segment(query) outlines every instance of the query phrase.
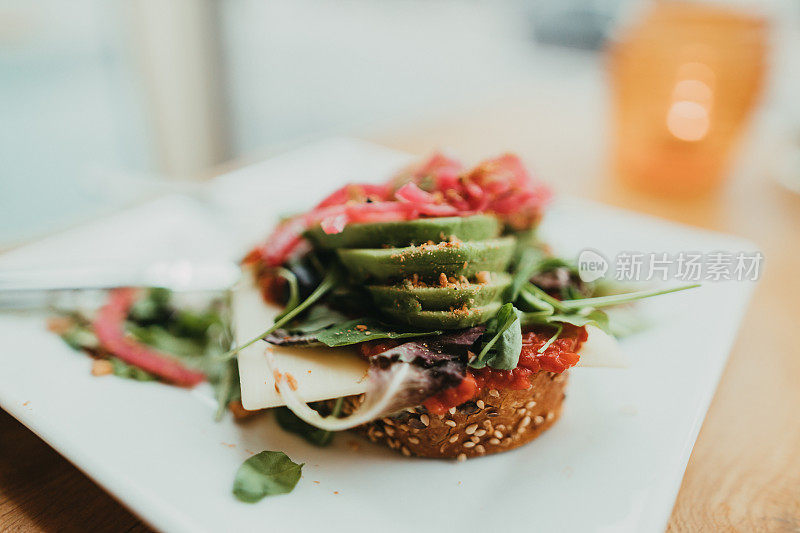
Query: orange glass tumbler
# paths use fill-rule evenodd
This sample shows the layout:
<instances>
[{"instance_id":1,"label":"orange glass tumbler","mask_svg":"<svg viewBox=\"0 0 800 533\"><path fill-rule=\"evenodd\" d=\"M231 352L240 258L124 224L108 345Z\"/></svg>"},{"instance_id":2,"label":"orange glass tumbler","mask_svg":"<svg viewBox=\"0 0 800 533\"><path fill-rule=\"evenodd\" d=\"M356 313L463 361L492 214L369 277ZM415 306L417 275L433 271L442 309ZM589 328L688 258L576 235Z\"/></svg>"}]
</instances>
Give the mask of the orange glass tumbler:
<instances>
[{"instance_id":1,"label":"orange glass tumbler","mask_svg":"<svg viewBox=\"0 0 800 533\"><path fill-rule=\"evenodd\" d=\"M767 20L759 15L713 4L700 2L658 1L637 25L632 26L610 45L608 52L614 134L612 155L615 174L625 183L633 187L658 194L693 194L713 189L726 174L738 141L762 89L768 45Z\"/></svg>"}]
</instances>

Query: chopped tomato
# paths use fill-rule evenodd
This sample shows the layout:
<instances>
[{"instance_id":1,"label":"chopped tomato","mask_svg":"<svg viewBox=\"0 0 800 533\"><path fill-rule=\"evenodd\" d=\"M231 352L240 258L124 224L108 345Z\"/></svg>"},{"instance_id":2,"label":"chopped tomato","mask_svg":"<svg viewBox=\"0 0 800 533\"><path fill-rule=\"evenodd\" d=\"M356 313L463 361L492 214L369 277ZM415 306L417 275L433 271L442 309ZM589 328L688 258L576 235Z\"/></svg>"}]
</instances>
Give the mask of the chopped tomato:
<instances>
[{"instance_id":1,"label":"chopped tomato","mask_svg":"<svg viewBox=\"0 0 800 533\"><path fill-rule=\"evenodd\" d=\"M460 384L456 386L444 390L438 394L427 399L423 404L432 414L443 414L450 408L461 404L476 396L479 390L478 384L473 376L468 372Z\"/></svg>"},{"instance_id":2,"label":"chopped tomato","mask_svg":"<svg viewBox=\"0 0 800 533\"><path fill-rule=\"evenodd\" d=\"M523 335L523 344L518 365L512 370L499 370L488 367L480 369L469 368L467 376L462 384L443 391L425 401L424 406L437 415L476 396L482 391L489 389L504 390L525 390L531 386L531 378L540 371L561 373L577 364L580 358L578 352L582 343L588 338L585 328L566 324L560 336L543 351L539 352L553 334L551 330L526 331ZM466 395L469 390L472 394Z\"/></svg>"}]
</instances>

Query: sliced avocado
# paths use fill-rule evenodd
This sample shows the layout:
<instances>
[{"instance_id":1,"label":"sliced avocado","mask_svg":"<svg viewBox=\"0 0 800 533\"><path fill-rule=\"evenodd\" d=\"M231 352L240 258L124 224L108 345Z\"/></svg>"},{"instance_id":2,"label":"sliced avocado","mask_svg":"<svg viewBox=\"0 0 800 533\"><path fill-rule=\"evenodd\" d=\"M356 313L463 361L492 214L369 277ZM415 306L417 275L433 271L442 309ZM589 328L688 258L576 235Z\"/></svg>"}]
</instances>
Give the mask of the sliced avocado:
<instances>
[{"instance_id":1,"label":"sliced avocado","mask_svg":"<svg viewBox=\"0 0 800 533\"><path fill-rule=\"evenodd\" d=\"M510 260L515 246L515 240L512 236L487 240L453 243L444 242L439 244L383 249L340 249L336 252L351 276L360 281L371 279L381 281L406 278L416 274L425 279L435 279L442 273L449 277L462 275L469 278L482 271L504 271Z\"/></svg>"},{"instance_id":2,"label":"sliced avocado","mask_svg":"<svg viewBox=\"0 0 800 533\"><path fill-rule=\"evenodd\" d=\"M399 310L391 308L381 308L381 312L399 322L423 329L458 329L472 326L486 322L496 314L501 305L499 300L485 305L467 309L411 312L407 310Z\"/></svg>"},{"instance_id":3,"label":"sliced avocado","mask_svg":"<svg viewBox=\"0 0 800 533\"><path fill-rule=\"evenodd\" d=\"M316 246L329 249L342 248L379 248L384 246L401 247L433 241L437 242L446 241L453 237L463 240L483 240L497 237L501 230L501 224L495 216L481 214L464 217L425 218L408 221L384 222L356 224L347 225L342 232L335 234L326 234L318 224L304 234Z\"/></svg>"},{"instance_id":4,"label":"sliced avocado","mask_svg":"<svg viewBox=\"0 0 800 533\"><path fill-rule=\"evenodd\" d=\"M487 304L497 299L511 283L511 276L505 273L497 273L491 274L491 281L487 283L473 283L466 285L446 287L415 287L406 282L395 285L372 285L367 287L372 296L376 306L383 308L392 308L412 312L456 309L464 306L475 307Z\"/></svg>"}]
</instances>

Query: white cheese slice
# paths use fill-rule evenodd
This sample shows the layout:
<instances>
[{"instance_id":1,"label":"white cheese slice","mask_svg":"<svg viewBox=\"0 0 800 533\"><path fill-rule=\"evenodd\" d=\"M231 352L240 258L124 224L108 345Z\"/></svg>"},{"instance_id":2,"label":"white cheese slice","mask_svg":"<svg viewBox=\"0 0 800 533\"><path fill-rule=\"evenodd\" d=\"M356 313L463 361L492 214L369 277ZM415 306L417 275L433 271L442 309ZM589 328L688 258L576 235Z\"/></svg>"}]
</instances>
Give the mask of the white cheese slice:
<instances>
[{"instance_id":1,"label":"white cheese slice","mask_svg":"<svg viewBox=\"0 0 800 533\"><path fill-rule=\"evenodd\" d=\"M281 372L290 374L297 380L297 394L305 403L367 392L366 372L368 364L351 348L332 348L322 347L290 348L273 346L263 342L258 342L240 351L238 359L243 407L249 411L286 405L275 387L275 381L269 369L264 354L265 349L272 350ZM244 343L266 330L280 311L277 307L265 304L258 289L249 281L244 283L234 292L233 305L235 337L238 345ZM581 359L579 365L585 367L628 367L628 362L616 339L596 327L587 326L588 338L580 350Z\"/></svg>"},{"instance_id":2,"label":"white cheese slice","mask_svg":"<svg viewBox=\"0 0 800 533\"><path fill-rule=\"evenodd\" d=\"M243 406L247 411L286 405L275 387L275 381L267 365L264 355L265 349L272 349L281 372L290 374L297 380L297 393L303 401L308 402L362 393L366 391L367 382L366 378L367 364L354 349L321 347L291 348L272 346L263 341L257 342L241 351L238 356L242 402ZM244 282L233 293L234 332L237 344L244 343L266 330L273 322L280 309L266 304L258 291L251 282Z\"/></svg>"}]
</instances>

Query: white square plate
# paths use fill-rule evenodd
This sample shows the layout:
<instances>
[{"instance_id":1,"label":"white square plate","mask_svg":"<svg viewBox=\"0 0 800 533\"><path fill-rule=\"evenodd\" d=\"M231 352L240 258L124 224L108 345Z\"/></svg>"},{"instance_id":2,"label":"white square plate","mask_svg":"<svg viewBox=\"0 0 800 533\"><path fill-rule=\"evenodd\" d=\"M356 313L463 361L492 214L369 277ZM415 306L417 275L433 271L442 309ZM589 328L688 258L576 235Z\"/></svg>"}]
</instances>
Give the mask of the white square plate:
<instances>
[{"instance_id":1,"label":"white square plate","mask_svg":"<svg viewBox=\"0 0 800 533\"><path fill-rule=\"evenodd\" d=\"M622 342L633 365L624 369L575 368L562 420L533 443L511 452L461 463L407 458L363 441L357 453L349 445L357 438L341 434L331 448L318 449L278 429L269 415L241 425L212 422L214 403L205 385L191 391L156 384L89 376L90 359L76 353L44 329L42 315L0 315L0 405L153 526L166 531L373 531L484 531L519 528L547 531L663 531L687 462L752 290L753 282L708 283L698 290L661 297L641 304L642 311L659 319L656 326ZM276 215L306 206L345 180L379 180L409 159L406 155L357 141L331 140L301 149L217 179L200 198L166 197L87 227L75 229L0 257L0 268L57 263L76 265L108 260L141 262L174 257L238 257L248 244L262 238ZM559 251L570 254L589 246L611 257L619 250L664 251L754 250L753 245L738 238L696 230L583 201L563 198L551 209L542 232ZM294 461L306 463L300 483L292 494L266 499L256 505L241 504L230 494L234 472L250 454L266 449L285 451Z\"/></svg>"}]
</instances>

